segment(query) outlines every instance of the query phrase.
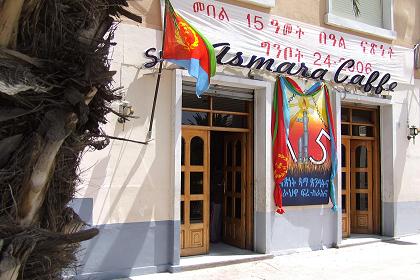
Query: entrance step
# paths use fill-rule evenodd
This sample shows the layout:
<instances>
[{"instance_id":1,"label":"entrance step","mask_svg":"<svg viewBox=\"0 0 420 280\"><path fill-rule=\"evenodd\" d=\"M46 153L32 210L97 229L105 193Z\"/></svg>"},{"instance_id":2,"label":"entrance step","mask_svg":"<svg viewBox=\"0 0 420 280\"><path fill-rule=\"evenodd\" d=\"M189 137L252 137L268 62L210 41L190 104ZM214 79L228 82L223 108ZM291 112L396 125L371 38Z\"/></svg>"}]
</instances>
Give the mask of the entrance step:
<instances>
[{"instance_id":1,"label":"entrance step","mask_svg":"<svg viewBox=\"0 0 420 280\"><path fill-rule=\"evenodd\" d=\"M210 253L205 255L192 256L186 257L181 257L180 264L174 271L187 271L215 267L228 265L247 262L250 262L273 258L274 256L270 254L260 254L250 251L241 249L222 243L210 243Z\"/></svg>"},{"instance_id":2,"label":"entrance step","mask_svg":"<svg viewBox=\"0 0 420 280\"><path fill-rule=\"evenodd\" d=\"M340 248L344 248L353 246L362 245L378 242L384 242L394 240L396 239L393 237L381 236L377 235L363 234L350 234L352 235L348 238L343 239L341 243L336 247Z\"/></svg>"}]
</instances>

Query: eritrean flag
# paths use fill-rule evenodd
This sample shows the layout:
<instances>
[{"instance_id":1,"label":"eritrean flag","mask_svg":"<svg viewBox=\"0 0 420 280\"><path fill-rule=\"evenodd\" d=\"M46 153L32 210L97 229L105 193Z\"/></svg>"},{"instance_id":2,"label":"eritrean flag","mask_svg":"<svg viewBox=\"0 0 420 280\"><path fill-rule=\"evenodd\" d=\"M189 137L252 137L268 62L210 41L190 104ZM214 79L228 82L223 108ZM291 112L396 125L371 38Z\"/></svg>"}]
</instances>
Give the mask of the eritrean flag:
<instances>
[{"instance_id":1,"label":"eritrean flag","mask_svg":"<svg viewBox=\"0 0 420 280\"><path fill-rule=\"evenodd\" d=\"M274 192L274 201L277 209L276 212L283 215L284 211L282 203L282 194L281 183L286 177L288 169L288 157L287 142L289 130L290 116L286 98L286 96L283 92L284 84L282 79L278 78L275 84L275 88L273 98L272 115L271 130L272 134L273 162L273 169L275 185Z\"/></svg>"},{"instance_id":2,"label":"eritrean flag","mask_svg":"<svg viewBox=\"0 0 420 280\"><path fill-rule=\"evenodd\" d=\"M165 22L164 39L163 58L188 70L189 74L197 80L196 87L196 94L198 97L209 88L210 81L210 77L214 76L216 68L215 52L212 44L181 16L174 10L169 0L166 0L165 11Z\"/></svg>"}]
</instances>

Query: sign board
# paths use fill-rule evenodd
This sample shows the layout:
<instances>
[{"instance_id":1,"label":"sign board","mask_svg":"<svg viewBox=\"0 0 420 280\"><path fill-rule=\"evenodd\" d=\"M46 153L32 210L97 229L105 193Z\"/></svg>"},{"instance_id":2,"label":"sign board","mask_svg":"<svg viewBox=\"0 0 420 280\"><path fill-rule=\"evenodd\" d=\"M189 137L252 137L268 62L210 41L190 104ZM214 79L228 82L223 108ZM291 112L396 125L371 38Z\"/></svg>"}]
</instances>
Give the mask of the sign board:
<instances>
[{"instance_id":1,"label":"sign board","mask_svg":"<svg viewBox=\"0 0 420 280\"><path fill-rule=\"evenodd\" d=\"M270 66L270 71L275 71L277 65L283 62L289 62L298 65L304 63L310 70L323 68L331 72L337 71L339 66L350 59L354 60L354 64L350 67L343 69L340 74L345 74L351 77L356 75L363 76L365 81L375 70L382 74L389 73L390 77L389 81L408 84L413 84L413 49L392 45L358 36L316 26L273 15L214 1L171 0L173 7L213 44L228 43L227 53L231 58L226 55L223 62L236 66L246 67L249 60L254 55L273 59L277 63ZM220 52L220 48L215 49Z\"/></svg>"}]
</instances>

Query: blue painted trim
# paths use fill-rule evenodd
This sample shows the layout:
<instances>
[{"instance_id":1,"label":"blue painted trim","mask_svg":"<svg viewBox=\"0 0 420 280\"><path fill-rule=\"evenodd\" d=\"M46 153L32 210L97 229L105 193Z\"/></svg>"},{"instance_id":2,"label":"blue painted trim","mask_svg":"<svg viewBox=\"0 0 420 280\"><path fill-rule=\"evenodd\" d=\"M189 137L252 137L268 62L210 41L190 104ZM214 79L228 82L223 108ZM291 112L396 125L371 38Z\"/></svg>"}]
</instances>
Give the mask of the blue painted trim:
<instances>
[{"instance_id":1,"label":"blue painted trim","mask_svg":"<svg viewBox=\"0 0 420 280\"><path fill-rule=\"evenodd\" d=\"M166 272L171 270L170 265L160 265L158 266L137 267L135 268L126 269L111 271L97 272L91 273L87 273L79 275L70 275L71 279L80 280L91 280L93 279L98 280L102 280L117 279L129 277L138 276L157 273Z\"/></svg>"},{"instance_id":2,"label":"blue painted trim","mask_svg":"<svg viewBox=\"0 0 420 280\"><path fill-rule=\"evenodd\" d=\"M82 251L79 257L80 267L77 272L76 279L87 279L89 276L95 279L112 279L165 271L177 266L180 260L180 245L179 241L180 231L180 221L166 220L168 221L155 221L132 223L98 225L100 231L99 235L91 240L82 243Z\"/></svg>"},{"instance_id":3,"label":"blue painted trim","mask_svg":"<svg viewBox=\"0 0 420 280\"><path fill-rule=\"evenodd\" d=\"M337 214L326 208L321 207L313 208L303 208L291 206L284 206L286 213L280 216L273 212L256 212L255 216L261 220L265 214L265 221L271 221L271 226L266 234L268 249L266 253L270 253L275 255L288 253L296 251L307 250L321 250L326 247L334 247L337 242L336 230L337 228ZM257 220L254 224L260 224ZM256 227L255 231L260 231Z\"/></svg>"},{"instance_id":4,"label":"blue painted trim","mask_svg":"<svg viewBox=\"0 0 420 280\"><path fill-rule=\"evenodd\" d=\"M72 208L79 216L82 220L88 224L92 224L93 222L93 198L74 198L73 200L69 202L68 206Z\"/></svg>"},{"instance_id":5,"label":"blue painted trim","mask_svg":"<svg viewBox=\"0 0 420 280\"><path fill-rule=\"evenodd\" d=\"M400 201L398 202L394 202L394 218L395 216L394 225L394 236L399 236L411 234L420 234L420 201Z\"/></svg>"}]
</instances>

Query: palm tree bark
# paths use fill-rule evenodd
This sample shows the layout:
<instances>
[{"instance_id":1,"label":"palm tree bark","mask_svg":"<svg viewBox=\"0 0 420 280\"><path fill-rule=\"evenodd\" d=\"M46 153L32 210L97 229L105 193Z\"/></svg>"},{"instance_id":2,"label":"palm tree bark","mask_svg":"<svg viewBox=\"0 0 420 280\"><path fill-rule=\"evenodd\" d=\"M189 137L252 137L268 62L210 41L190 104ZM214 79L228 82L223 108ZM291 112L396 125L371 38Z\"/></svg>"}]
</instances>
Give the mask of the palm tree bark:
<instances>
[{"instance_id":1,"label":"palm tree bark","mask_svg":"<svg viewBox=\"0 0 420 280\"><path fill-rule=\"evenodd\" d=\"M73 198L80 178L78 167L84 148L103 149L110 141L98 139L102 131L100 125L106 123L106 115L112 111L111 102L120 99L112 85L113 72L109 68L108 54L115 28L115 20L122 13L140 21L140 17L130 14L123 9L128 6L125 0L0 0L0 149L0 276L0 280L33 279L63 279L62 269L76 267L78 243L98 235L98 229L85 229L86 223L67 205Z\"/></svg>"}]
</instances>

